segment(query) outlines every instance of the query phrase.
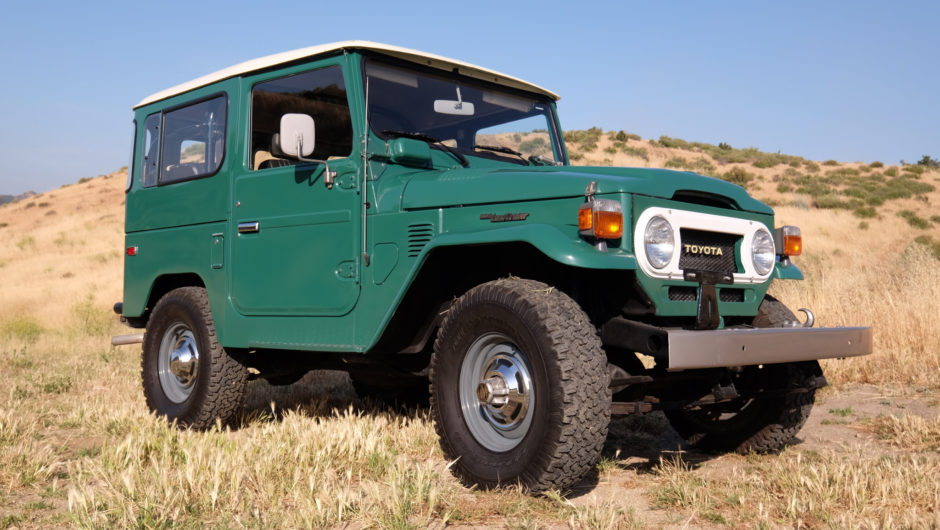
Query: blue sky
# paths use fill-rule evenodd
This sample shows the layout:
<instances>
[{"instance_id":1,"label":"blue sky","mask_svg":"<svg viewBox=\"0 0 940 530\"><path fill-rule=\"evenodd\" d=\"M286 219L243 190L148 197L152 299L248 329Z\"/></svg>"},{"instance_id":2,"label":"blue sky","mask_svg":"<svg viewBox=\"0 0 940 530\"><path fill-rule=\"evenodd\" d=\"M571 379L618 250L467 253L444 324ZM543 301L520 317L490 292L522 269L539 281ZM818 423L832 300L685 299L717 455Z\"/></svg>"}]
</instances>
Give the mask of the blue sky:
<instances>
[{"instance_id":1,"label":"blue sky","mask_svg":"<svg viewBox=\"0 0 940 530\"><path fill-rule=\"evenodd\" d=\"M374 40L453 57L520 77L562 94L559 108L564 129L599 128L632 131L650 139L665 135L691 140L776 151L822 160L912 162L926 154L940 158L940 2L695 2L399 2L363 0L356 2L175 2L35 2L5 2L0 27L0 154L0 194L42 191L126 166L130 151L131 107L149 94L247 59L315 44L351 39Z\"/></svg>"}]
</instances>

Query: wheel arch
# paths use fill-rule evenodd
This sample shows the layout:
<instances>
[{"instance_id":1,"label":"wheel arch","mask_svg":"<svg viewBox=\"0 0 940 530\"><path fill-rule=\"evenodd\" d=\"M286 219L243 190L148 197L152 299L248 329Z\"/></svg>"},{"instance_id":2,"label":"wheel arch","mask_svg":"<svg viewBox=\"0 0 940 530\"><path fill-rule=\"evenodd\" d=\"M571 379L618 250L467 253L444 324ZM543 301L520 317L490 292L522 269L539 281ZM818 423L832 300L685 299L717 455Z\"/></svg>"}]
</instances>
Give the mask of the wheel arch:
<instances>
[{"instance_id":1,"label":"wheel arch","mask_svg":"<svg viewBox=\"0 0 940 530\"><path fill-rule=\"evenodd\" d=\"M622 298L629 297L633 284L634 270L596 269L567 265L551 257L530 241L513 240L472 244L438 245L426 250L418 268L393 313L382 328L369 353L412 353L427 352L445 311L455 299L477 285L500 278L516 277L540 281L563 291L577 301L596 322L600 322L604 315L620 308L611 306L610 300L619 297L601 296L595 286L599 284L624 290Z\"/></svg>"},{"instance_id":2,"label":"wheel arch","mask_svg":"<svg viewBox=\"0 0 940 530\"><path fill-rule=\"evenodd\" d=\"M183 287L199 287L206 288L206 281L197 273L187 272L189 273L173 273L160 275L153 280L142 307L129 308L125 301L124 312L129 325L136 328L144 328L149 320L152 311L157 302L165 295L175 289Z\"/></svg>"}]
</instances>

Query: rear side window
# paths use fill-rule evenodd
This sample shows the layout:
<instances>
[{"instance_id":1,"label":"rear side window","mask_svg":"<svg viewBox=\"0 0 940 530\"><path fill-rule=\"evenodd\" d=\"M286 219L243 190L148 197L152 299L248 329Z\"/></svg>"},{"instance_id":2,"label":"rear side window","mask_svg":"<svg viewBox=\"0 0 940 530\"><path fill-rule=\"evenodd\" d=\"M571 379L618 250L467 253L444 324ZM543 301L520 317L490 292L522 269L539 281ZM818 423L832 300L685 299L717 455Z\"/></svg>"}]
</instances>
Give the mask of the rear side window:
<instances>
[{"instance_id":1,"label":"rear side window","mask_svg":"<svg viewBox=\"0 0 940 530\"><path fill-rule=\"evenodd\" d=\"M164 113L162 134L159 183L165 184L212 175L220 168L225 149L226 111L226 100L223 95L204 101ZM148 117L148 133L150 132Z\"/></svg>"},{"instance_id":2,"label":"rear side window","mask_svg":"<svg viewBox=\"0 0 940 530\"><path fill-rule=\"evenodd\" d=\"M297 164L301 161L279 155L279 149L273 144L275 135L279 130L281 117L288 113L300 113L310 115L315 120L315 149L310 158L326 160L335 157L346 157L351 153L353 132L349 107L342 71L338 65L258 83L254 86L252 92L252 134L251 169L262 169Z\"/></svg>"},{"instance_id":3,"label":"rear side window","mask_svg":"<svg viewBox=\"0 0 940 530\"><path fill-rule=\"evenodd\" d=\"M141 184L145 187L151 187L156 185L159 173L159 148L161 121L162 116L160 112L147 116L145 123L145 135L143 149L143 158Z\"/></svg>"}]
</instances>

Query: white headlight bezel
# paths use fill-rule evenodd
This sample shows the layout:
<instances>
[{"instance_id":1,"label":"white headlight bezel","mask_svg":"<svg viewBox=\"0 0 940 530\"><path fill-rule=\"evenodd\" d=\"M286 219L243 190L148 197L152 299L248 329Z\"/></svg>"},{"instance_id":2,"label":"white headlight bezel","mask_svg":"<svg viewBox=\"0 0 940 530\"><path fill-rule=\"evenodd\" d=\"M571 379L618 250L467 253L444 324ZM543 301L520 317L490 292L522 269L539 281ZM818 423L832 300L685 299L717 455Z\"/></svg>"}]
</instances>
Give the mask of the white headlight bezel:
<instances>
[{"instance_id":1,"label":"white headlight bezel","mask_svg":"<svg viewBox=\"0 0 940 530\"><path fill-rule=\"evenodd\" d=\"M766 282L773 272L773 268L765 274L759 274L754 265L752 255L752 243L755 233L759 230L767 230L766 225L760 221L654 206L643 210L636 219L633 229L634 250L638 267L648 277L665 280L684 280L684 273L679 267L682 246L681 229L701 230L740 235L742 239L740 243L740 271L733 274L735 284L756 284ZM660 269L653 267L647 255L645 241L645 232L648 224L654 216L661 216L669 222L675 235L675 249L670 262Z\"/></svg>"}]
</instances>

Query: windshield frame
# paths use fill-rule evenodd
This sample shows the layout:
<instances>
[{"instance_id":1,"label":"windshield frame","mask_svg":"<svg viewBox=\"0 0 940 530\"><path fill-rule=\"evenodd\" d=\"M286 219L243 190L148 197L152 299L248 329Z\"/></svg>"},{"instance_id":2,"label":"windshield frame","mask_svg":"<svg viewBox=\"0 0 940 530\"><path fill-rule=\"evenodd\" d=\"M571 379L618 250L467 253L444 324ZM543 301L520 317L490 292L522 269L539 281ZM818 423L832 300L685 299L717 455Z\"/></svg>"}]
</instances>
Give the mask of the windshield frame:
<instances>
[{"instance_id":1,"label":"windshield frame","mask_svg":"<svg viewBox=\"0 0 940 530\"><path fill-rule=\"evenodd\" d=\"M492 93L531 100L543 108L521 119L525 119L541 115L545 117L545 132L548 136L553 161L546 161L545 165L568 165L569 161L559 125L555 103L553 99L543 95L483 80L455 72L437 69L380 54L361 53L360 70L364 105L367 117L368 132L384 143L396 137L383 131L390 129L376 124L373 120L369 90L369 64L373 63L411 71L420 76L424 76L453 83L461 88L468 87L474 90L485 90ZM541 164L503 153L479 149L469 148L465 145L451 145L464 156L508 163L515 166L521 165L534 166ZM429 143L430 147L437 151L447 151L440 145ZM500 126L496 123L476 130L481 131L489 127ZM422 130L409 131L434 135ZM451 139L439 138L446 142ZM504 123L511 123L515 120L509 120Z\"/></svg>"}]
</instances>

